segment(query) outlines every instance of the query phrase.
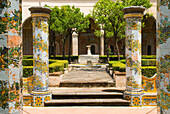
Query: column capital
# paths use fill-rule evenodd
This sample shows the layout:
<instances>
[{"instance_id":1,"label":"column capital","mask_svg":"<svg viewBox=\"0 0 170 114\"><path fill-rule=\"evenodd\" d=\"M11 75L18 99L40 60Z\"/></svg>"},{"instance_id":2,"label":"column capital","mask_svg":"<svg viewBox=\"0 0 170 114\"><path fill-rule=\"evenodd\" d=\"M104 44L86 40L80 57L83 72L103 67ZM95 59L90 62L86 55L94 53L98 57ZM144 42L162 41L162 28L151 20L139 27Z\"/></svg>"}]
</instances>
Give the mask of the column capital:
<instances>
[{"instance_id":1,"label":"column capital","mask_svg":"<svg viewBox=\"0 0 170 114\"><path fill-rule=\"evenodd\" d=\"M131 7L126 7L122 10L124 13L124 18L135 17L143 17L144 14L143 14L146 9L145 7L139 6L129 6Z\"/></svg>"},{"instance_id":2,"label":"column capital","mask_svg":"<svg viewBox=\"0 0 170 114\"><path fill-rule=\"evenodd\" d=\"M29 9L31 13L31 16L34 17L48 17L49 19L51 10L50 8L42 7L30 7Z\"/></svg>"}]
</instances>

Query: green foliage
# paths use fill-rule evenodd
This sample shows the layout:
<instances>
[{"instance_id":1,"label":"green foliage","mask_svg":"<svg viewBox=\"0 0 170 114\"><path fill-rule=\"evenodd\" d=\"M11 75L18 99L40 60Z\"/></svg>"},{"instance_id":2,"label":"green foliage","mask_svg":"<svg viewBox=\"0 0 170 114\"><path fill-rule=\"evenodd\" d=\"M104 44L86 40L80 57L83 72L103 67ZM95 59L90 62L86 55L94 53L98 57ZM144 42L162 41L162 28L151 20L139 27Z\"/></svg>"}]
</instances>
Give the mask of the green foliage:
<instances>
[{"instance_id":1,"label":"green foliage","mask_svg":"<svg viewBox=\"0 0 170 114\"><path fill-rule=\"evenodd\" d=\"M80 8L75 8L74 6L70 7L69 5L64 5L60 8L56 6L53 8L51 8L52 10L51 14L50 12L50 17L49 21L50 29L56 33L61 35L62 37L63 53L63 57L65 60L65 43L66 39L69 39L69 54L71 53L71 49L70 51L71 45L71 39L73 32L77 32L76 33L83 31L87 28L89 27L89 23L90 23L88 16L84 16L84 12L83 14L80 10ZM69 63L70 61L70 56L69 58Z\"/></svg>"},{"instance_id":2,"label":"green foliage","mask_svg":"<svg viewBox=\"0 0 170 114\"><path fill-rule=\"evenodd\" d=\"M25 60L25 59L33 59L33 56L32 55L25 55L23 56L23 60ZM57 55L55 57L56 60L63 60L63 55ZM73 55L71 55L71 61L75 61L78 60L78 56L73 56ZM68 60L68 55L65 56L66 57L65 60ZM54 59L53 55L50 57L50 59ZM25 63L23 63L23 66L30 66L30 65L25 65ZM50 62L50 61L49 61ZM32 65L31 66L32 66Z\"/></svg>"},{"instance_id":3,"label":"green foliage","mask_svg":"<svg viewBox=\"0 0 170 114\"><path fill-rule=\"evenodd\" d=\"M142 62L142 66L156 66L156 59L143 59L141 60Z\"/></svg>"},{"instance_id":4,"label":"green foliage","mask_svg":"<svg viewBox=\"0 0 170 114\"><path fill-rule=\"evenodd\" d=\"M33 59L33 55L23 55L23 59Z\"/></svg>"},{"instance_id":5,"label":"green foliage","mask_svg":"<svg viewBox=\"0 0 170 114\"><path fill-rule=\"evenodd\" d=\"M125 22L123 16L124 18L124 15L122 11L122 10L124 7L122 3L118 1L114 2L111 0L99 0L94 6L92 13L92 18L96 19L95 20L95 23L100 24L100 26L104 29L106 37L110 38L111 37L115 38L115 40L119 40L124 37L125 29ZM97 36L101 36L100 30L95 29L97 30L95 30L95 35Z\"/></svg>"},{"instance_id":6,"label":"green foliage","mask_svg":"<svg viewBox=\"0 0 170 114\"><path fill-rule=\"evenodd\" d=\"M78 60L78 56L75 56L71 55L71 61L75 61ZM61 55L57 55L54 57L58 60L63 60L63 56ZM65 58L65 60L68 60L68 55L66 55ZM51 55L50 59L54 59L53 55L52 57Z\"/></svg>"},{"instance_id":7,"label":"green foliage","mask_svg":"<svg viewBox=\"0 0 170 114\"><path fill-rule=\"evenodd\" d=\"M141 58L143 62L143 58L144 59L147 59L149 61L149 60L148 59L152 59L151 60L149 63L150 65L151 66L155 66L155 62L154 62L156 58L156 55L142 55L142 58ZM109 55L110 59L110 61L114 61L118 60L117 57L117 55ZM103 55L101 56L100 54L99 59L105 61L107 60L107 55ZM126 62L124 57L122 56L124 55L120 55L120 60L123 64L124 63ZM145 65L145 63L142 64ZM145 61L147 61L145 60L144 60ZM151 63L152 62L154 63Z\"/></svg>"},{"instance_id":8,"label":"green foliage","mask_svg":"<svg viewBox=\"0 0 170 114\"><path fill-rule=\"evenodd\" d=\"M151 77L157 72L156 67L157 66L148 66L146 67L142 67L142 75L146 76L147 77Z\"/></svg>"},{"instance_id":9,"label":"green foliage","mask_svg":"<svg viewBox=\"0 0 170 114\"><path fill-rule=\"evenodd\" d=\"M23 66L33 66L33 59L23 59L22 62Z\"/></svg>"},{"instance_id":10,"label":"green foliage","mask_svg":"<svg viewBox=\"0 0 170 114\"><path fill-rule=\"evenodd\" d=\"M52 12L50 14L51 18L50 19L50 29L54 31L59 34L72 34L72 32L79 32L89 27L89 19L86 17L84 15L81 11L80 13L80 8L75 8L74 6L70 7L69 5L63 5L65 6L61 6L61 8L60 8L56 6L53 9L52 7ZM73 28L77 28L75 29L73 31Z\"/></svg>"},{"instance_id":11,"label":"green foliage","mask_svg":"<svg viewBox=\"0 0 170 114\"><path fill-rule=\"evenodd\" d=\"M156 55L142 55L142 59L156 59Z\"/></svg>"},{"instance_id":12,"label":"green foliage","mask_svg":"<svg viewBox=\"0 0 170 114\"><path fill-rule=\"evenodd\" d=\"M128 7L129 6L142 6L148 9L149 8L153 5L150 3L150 0L120 0L122 1L124 5Z\"/></svg>"},{"instance_id":13,"label":"green foliage","mask_svg":"<svg viewBox=\"0 0 170 114\"><path fill-rule=\"evenodd\" d=\"M49 63L49 73L60 71L64 71L64 68L68 68L68 61L66 60L51 60L50 58ZM23 77L28 77L32 75L33 75L33 65L32 67L33 63L33 59L25 59L23 63L26 65L32 65L30 66L23 66Z\"/></svg>"},{"instance_id":14,"label":"green foliage","mask_svg":"<svg viewBox=\"0 0 170 114\"><path fill-rule=\"evenodd\" d=\"M23 77L28 77L33 75L33 66L23 66Z\"/></svg>"},{"instance_id":15,"label":"green foliage","mask_svg":"<svg viewBox=\"0 0 170 114\"><path fill-rule=\"evenodd\" d=\"M125 60L120 60L122 61L109 61L109 67L113 69L113 71L117 71L124 72L126 71L126 65L120 62ZM143 66L142 69L142 75L146 76L147 77L152 77L157 71L156 70L156 66Z\"/></svg>"}]
</instances>

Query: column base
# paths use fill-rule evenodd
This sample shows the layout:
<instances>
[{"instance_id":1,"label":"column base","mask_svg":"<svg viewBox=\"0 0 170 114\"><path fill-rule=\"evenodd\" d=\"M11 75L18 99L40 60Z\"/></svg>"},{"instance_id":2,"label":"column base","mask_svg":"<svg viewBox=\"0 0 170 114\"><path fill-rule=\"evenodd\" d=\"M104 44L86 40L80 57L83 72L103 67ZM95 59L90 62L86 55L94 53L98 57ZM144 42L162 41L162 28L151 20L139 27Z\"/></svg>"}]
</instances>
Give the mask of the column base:
<instances>
[{"instance_id":1,"label":"column base","mask_svg":"<svg viewBox=\"0 0 170 114\"><path fill-rule=\"evenodd\" d=\"M144 93L142 92L144 91L131 92L133 91L125 91L124 94L124 98L125 100L129 100L131 102L130 105L130 106L135 107L141 107L143 103L142 102L142 97Z\"/></svg>"},{"instance_id":2,"label":"column base","mask_svg":"<svg viewBox=\"0 0 170 114\"><path fill-rule=\"evenodd\" d=\"M52 94L51 90L49 90L45 92L38 92L32 91L31 94L33 99L32 100L32 106L35 107L44 107L44 103L45 101L49 101L52 100Z\"/></svg>"}]
</instances>

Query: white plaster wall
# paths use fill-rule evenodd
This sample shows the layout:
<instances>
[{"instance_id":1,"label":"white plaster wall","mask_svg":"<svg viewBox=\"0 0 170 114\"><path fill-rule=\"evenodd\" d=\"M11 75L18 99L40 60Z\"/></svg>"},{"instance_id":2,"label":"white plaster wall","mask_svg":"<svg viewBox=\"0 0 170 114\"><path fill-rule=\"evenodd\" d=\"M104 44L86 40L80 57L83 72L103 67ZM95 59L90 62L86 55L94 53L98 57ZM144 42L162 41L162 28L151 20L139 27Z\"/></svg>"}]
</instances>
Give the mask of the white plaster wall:
<instances>
[{"instance_id":1,"label":"white plaster wall","mask_svg":"<svg viewBox=\"0 0 170 114\"><path fill-rule=\"evenodd\" d=\"M86 15L90 13L90 10L94 9L93 8L93 7L98 0L22 0L22 22L24 22L26 18L27 19L30 15L30 11L27 9L33 6L39 6L39 2L41 2L41 6L44 6L46 4L52 7L57 6L61 7L63 5L68 5L72 6L74 5L75 7L79 7L84 14ZM152 7L145 12L152 13L153 13L155 18L156 18L156 0L151 0L151 2L153 5L153 7ZM112 0L115 1L117 0Z\"/></svg>"}]
</instances>

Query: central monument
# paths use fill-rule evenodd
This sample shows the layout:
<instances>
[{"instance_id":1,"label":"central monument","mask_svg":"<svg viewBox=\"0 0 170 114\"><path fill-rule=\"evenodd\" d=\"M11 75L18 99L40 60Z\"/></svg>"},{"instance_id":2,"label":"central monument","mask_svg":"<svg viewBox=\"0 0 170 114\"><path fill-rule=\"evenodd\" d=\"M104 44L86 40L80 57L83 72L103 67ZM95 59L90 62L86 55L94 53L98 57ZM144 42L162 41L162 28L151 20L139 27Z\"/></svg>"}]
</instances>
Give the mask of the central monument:
<instances>
[{"instance_id":1,"label":"central monument","mask_svg":"<svg viewBox=\"0 0 170 114\"><path fill-rule=\"evenodd\" d=\"M99 55L92 55L91 52L91 45L87 45L86 47L88 48L87 51L87 55L79 55L79 59L78 62L81 63L87 63L87 61L91 61L93 63L98 63L99 57Z\"/></svg>"}]
</instances>

